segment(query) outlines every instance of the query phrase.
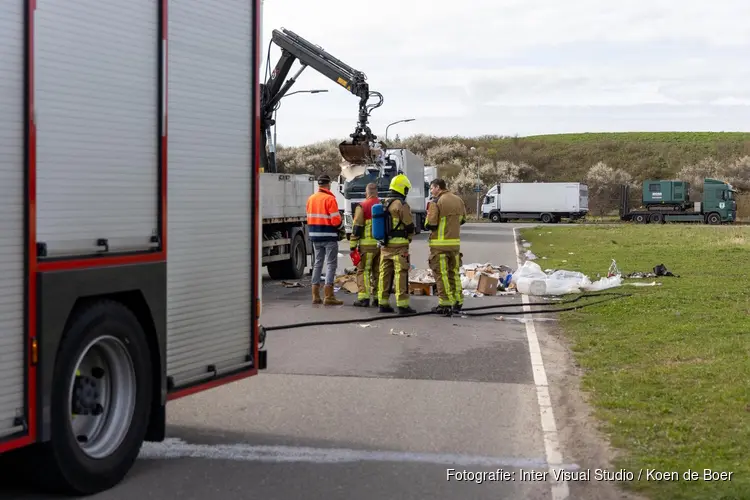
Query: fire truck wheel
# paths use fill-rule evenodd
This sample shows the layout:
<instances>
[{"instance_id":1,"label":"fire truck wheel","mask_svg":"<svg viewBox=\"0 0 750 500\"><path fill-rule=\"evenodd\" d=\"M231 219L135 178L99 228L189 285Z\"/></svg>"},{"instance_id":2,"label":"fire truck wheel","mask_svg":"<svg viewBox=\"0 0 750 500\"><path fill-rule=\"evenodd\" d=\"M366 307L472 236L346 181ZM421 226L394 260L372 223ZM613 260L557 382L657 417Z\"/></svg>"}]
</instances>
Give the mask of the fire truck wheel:
<instances>
[{"instance_id":1,"label":"fire truck wheel","mask_svg":"<svg viewBox=\"0 0 750 500\"><path fill-rule=\"evenodd\" d=\"M89 495L111 488L121 481L129 471L137 457L146 434L149 419L152 394L152 377L149 348L144 330L135 315L121 303L102 299L76 314L62 338L55 364L51 397L51 440L44 445L45 458L49 468L44 474L50 481L49 486L56 491L80 495Z\"/></svg>"}]
</instances>

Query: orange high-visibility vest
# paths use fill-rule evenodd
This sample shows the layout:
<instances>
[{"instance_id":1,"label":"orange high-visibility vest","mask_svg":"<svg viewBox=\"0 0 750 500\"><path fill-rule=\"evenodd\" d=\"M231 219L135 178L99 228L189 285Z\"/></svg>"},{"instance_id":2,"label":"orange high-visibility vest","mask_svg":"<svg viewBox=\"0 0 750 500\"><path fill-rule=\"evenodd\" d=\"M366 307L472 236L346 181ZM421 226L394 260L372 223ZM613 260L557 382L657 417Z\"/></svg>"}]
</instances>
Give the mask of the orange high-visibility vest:
<instances>
[{"instance_id":1,"label":"orange high-visibility vest","mask_svg":"<svg viewBox=\"0 0 750 500\"><path fill-rule=\"evenodd\" d=\"M338 234L343 222L339 210L335 196L330 190L323 188L319 188L318 192L310 196L307 201L306 210L309 235L311 241L339 241Z\"/></svg>"}]
</instances>

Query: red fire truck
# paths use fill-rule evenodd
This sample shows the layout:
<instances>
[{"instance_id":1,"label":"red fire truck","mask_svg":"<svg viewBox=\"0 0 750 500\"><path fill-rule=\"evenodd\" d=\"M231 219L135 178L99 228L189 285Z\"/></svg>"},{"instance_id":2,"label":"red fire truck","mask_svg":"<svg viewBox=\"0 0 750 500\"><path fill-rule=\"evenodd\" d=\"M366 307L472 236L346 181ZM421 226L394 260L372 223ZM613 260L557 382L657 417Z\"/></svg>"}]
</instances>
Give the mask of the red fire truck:
<instances>
[{"instance_id":1,"label":"red fire truck","mask_svg":"<svg viewBox=\"0 0 750 500\"><path fill-rule=\"evenodd\" d=\"M258 204L260 137L260 0L77 0L1 0L0 5L0 325L0 452L31 452L44 480L75 494L87 494L113 487L130 470L143 441L164 439L166 401L257 374L266 364L260 325L260 224Z\"/></svg>"}]
</instances>

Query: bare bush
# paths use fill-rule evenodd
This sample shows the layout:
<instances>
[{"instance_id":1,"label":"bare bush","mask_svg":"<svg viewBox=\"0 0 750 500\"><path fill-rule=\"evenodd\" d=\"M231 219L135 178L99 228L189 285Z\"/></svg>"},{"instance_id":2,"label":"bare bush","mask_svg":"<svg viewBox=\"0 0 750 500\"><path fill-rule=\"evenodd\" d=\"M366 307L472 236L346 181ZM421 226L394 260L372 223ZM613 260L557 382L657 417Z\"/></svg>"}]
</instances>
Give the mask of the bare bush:
<instances>
[{"instance_id":1,"label":"bare bush","mask_svg":"<svg viewBox=\"0 0 750 500\"><path fill-rule=\"evenodd\" d=\"M724 168L722 172L725 180L736 188L744 192L750 190L750 156L744 156L729 164Z\"/></svg>"},{"instance_id":2,"label":"bare bush","mask_svg":"<svg viewBox=\"0 0 750 500\"><path fill-rule=\"evenodd\" d=\"M620 186L625 185L631 187L634 183L631 175L623 170L610 167L603 162L598 162L589 169L586 176L586 183L588 187L589 199L589 207L591 212L597 215L604 215L616 209L619 205Z\"/></svg>"}]
</instances>

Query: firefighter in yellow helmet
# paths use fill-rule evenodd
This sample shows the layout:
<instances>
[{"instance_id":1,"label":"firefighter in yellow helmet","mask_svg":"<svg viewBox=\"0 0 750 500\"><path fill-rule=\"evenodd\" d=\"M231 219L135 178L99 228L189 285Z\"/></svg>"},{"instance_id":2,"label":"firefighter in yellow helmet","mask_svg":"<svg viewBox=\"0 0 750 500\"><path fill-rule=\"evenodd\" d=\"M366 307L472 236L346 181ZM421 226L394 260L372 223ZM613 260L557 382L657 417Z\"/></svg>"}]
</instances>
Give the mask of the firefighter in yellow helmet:
<instances>
[{"instance_id":1,"label":"firefighter in yellow helmet","mask_svg":"<svg viewBox=\"0 0 750 500\"><path fill-rule=\"evenodd\" d=\"M411 210L405 199L412 185L409 180L404 174L398 174L391 180L389 196L383 201L386 226L386 239L381 244L381 249L378 286L378 295L379 312L390 313L395 312L388 302L392 285L395 289L396 303L399 314L411 314L416 312L410 305L408 289L409 257L409 247L415 231Z\"/></svg>"}]
</instances>

